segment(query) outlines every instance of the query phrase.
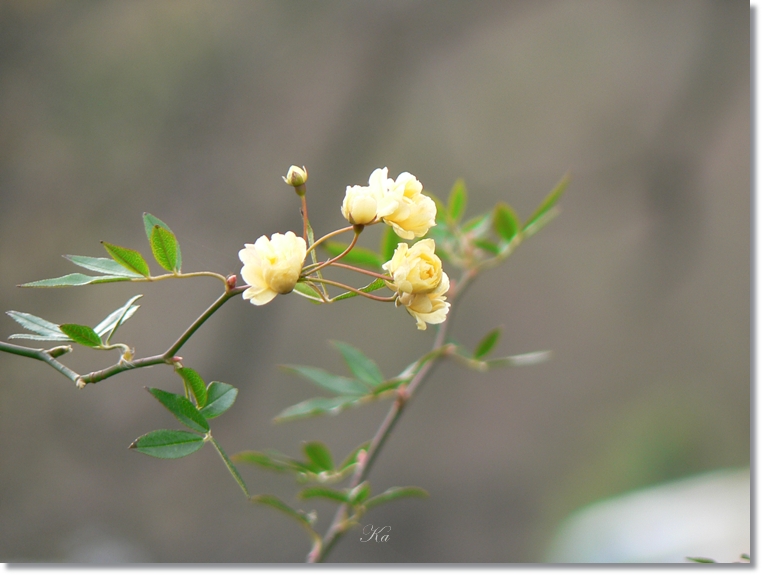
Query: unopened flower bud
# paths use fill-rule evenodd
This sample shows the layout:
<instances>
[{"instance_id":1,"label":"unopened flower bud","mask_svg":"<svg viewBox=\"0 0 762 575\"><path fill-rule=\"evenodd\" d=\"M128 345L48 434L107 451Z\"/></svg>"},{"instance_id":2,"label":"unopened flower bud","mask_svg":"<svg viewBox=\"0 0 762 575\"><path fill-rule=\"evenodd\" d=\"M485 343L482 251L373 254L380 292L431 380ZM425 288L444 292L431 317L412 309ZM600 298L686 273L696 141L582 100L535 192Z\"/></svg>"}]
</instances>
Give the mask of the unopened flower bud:
<instances>
[{"instance_id":1,"label":"unopened flower bud","mask_svg":"<svg viewBox=\"0 0 762 575\"><path fill-rule=\"evenodd\" d=\"M296 187L301 186L306 183L308 177L308 173L305 167L300 167L293 165L289 168L287 175L283 178L285 182L289 185Z\"/></svg>"}]
</instances>

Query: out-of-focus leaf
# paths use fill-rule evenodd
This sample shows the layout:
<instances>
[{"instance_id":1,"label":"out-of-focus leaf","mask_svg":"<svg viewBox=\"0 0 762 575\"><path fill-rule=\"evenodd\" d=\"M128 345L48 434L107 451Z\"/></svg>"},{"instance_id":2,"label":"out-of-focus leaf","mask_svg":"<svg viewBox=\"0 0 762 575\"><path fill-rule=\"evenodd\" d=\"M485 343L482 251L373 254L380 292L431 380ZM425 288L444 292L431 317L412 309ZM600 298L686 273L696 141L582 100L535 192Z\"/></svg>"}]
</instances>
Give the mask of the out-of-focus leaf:
<instances>
[{"instance_id":1,"label":"out-of-focus leaf","mask_svg":"<svg viewBox=\"0 0 762 575\"><path fill-rule=\"evenodd\" d=\"M344 503L348 501L347 494L343 491L324 487L316 486L306 488L300 491L297 495L300 499L323 498L332 500Z\"/></svg>"},{"instance_id":2,"label":"out-of-focus leaf","mask_svg":"<svg viewBox=\"0 0 762 575\"><path fill-rule=\"evenodd\" d=\"M495 231L501 239L508 243L518 234L521 228L520 220L511 206L501 202L496 205L493 211L493 224Z\"/></svg>"},{"instance_id":3,"label":"out-of-focus leaf","mask_svg":"<svg viewBox=\"0 0 762 575\"><path fill-rule=\"evenodd\" d=\"M280 472L285 472L294 471L298 468L289 462L262 452L252 451L244 451L232 455L231 458L234 462L239 463L255 464L267 469Z\"/></svg>"},{"instance_id":4,"label":"out-of-focus leaf","mask_svg":"<svg viewBox=\"0 0 762 575\"><path fill-rule=\"evenodd\" d=\"M363 267L368 268L380 269L383 262L378 254L366 248L356 246L348 253L341 258L340 262ZM348 244L337 242L327 241L320 244L331 257L335 257L342 253L348 246Z\"/></svg>"},{"instance_id":5,"label":"out-of-focus leaf","mask_svg":"<svg viewBox=\"0 0 762 575\"><path fill-rule=\"evenodd\" d=\"M479 343L476 347L472 357L479 359L485 356L494 348L500 337L502 329L500 328L496 328L487 334Z\"/></svg>"},{"instance_id":6,"label":"out-of-focus leaf","mask_svg":"<svg viewBox=\"0 0 762 575\"><path fill-rule=\"evenodd\" d=\"M371 487L369 481L364 481L351 490L348 495L349 502L353 505L361 504L367 500L370 495L371 491Z\"/></svg>"},{"instance_id":7,"label":"out-of-focus leaf","mask_svg":"<svg viewBox=\"0 0 762 575\"><path fill-rule=\"evenodd\" d=\"M375 386L383 382L385 378L375 362L358 349L346 343L333 340L332 344L339 350L352 373L361 381L371 386Z\"/></svg>"},{"instance_id":8,"label":"out-of-focus leaf","mask_svg":"<svg viewBox=\"0 0 762 575\"><path fill-rule=\"evenodd\" d=\"M498 255L500 252L500 247L496 244L488 240L476 239L474 241L474 245L494 255Z\"/></svg>"},{"instance_id":9,"label":"out-of-focus leaf","mask_svg":"<svg viewBox=\"0 0 762 575\"><path fill-rule=\"evenodd\" d=\"M450 221L454 223L458 223L465 211L468 197L465 183L462 179L458 179L451 190L448 200L448 216Z\"/></svg>"},{"instance_id":10,"label":"out-of-focus leaf","mask_svg":"<svg viewBox=\"0 0 762 575\"><path fill-rule=\"evenodd\" d=\"M107 340L111 337L118 327L131 317L140 306L132 304L143 295L136 295L128 300L124 305L112 312L101 322L93 330L101 337L109 333Z\"/></svg>"},{"instance_id":11,"label":"out-of-focus leaf","mask_svg":"<svg viewBox=\"0 0 762 575\"><path fill-rule=\"evenodd\" d=\"M551 356L551 351L539 351L488 360L484 363L490 368L495 367L518 367L538 364L548 360Z\"/></svg>"},{"instance_id":12,"label":"out-of-focus leaf","mask_svg":"<svg viewBox=\"0 0 762 575\"><path fill-rule=\"evenodd\" d=\"M196 403L199 409L204 407L207 403L207 398L208 394L206 384L199 374L191 368L186 367L176 368L177 372L191 391L196 401Z\"/></svg>"},{"instance_id":13,"label":"out-of-focus leaf","mask_svg":"<svg viewBox=\"0 0 762 575\"><path fill-rule=\"evenodd\" d=\"M358 453L362 450L367 450L369 445L370 445L370 441L366 441L357 447L351 452L347 456L338 468L342 470L348 467L357 463L357 457Z\"/></svg>"},{"instance_id":14,"label":"out-of-focus leaf","mask_svg":"<svg viewBox=\"0 0 762 575\"><path fill-rule=\"evenodd\" d=\"M61 324L59 327L73 342L90 347L97 347L103 345L100 337L91 327L77 324Z\"/></svg>"},{"instance_id":15,"label":"out-of-focus leaf","mask_svg":"<svg viewBox=\"0 0 762 575\"><path fill-rule=\"evenodd\" d=\"M58 325L33 315L25 312L8 311L5 313L27 330L31 331L37 335L25 334L16 334L9 336L9 339L28 339L42 341L73 341L61 330Z\"/></svg>"},{"instance_id":16,"label":"out-of-focus leaf","mask_svg":"<svg viewBox=\"0 0 762 575\"><path fill-rule=\"evenodd\" d=\"M207 400L200 412L207 420L218 416L225 412L232 406L236 399L238 393L238 389L229 384L214 381L209 384L207 391Z\"/></svg>"},{"instance_id":17,"label":"out-of-focus leaf","mask_svg":"<svg viewBox=\"0 0 762 575\"><path fill-rule=\"evenodd\" d=\"M303 450L309 461L313 462L316 472L325 471L332 471L334 467L333 459L329 449L324 443L317 441L311 441L313 442L308 442L303 445Z\"/></svg>"},{"instance_id":18,"label":"out-of-focus leaf","mask_svg":"<svg viewBox=\"0 0 762 575\"><path fill-rule=\"evenodd\" d=\"M130 446L130 448L144 454L159 458L168 459L180 458L189 455L198 450L203 446L204 442L203 438L196 434L189 432L177 430L158 430L147 433L135 440Z\"/></svg>"},{"instance_id":19,"label":"out-of-focus leaf","mask_svg":"<svg viewBox=\"0 0 762 575\"><path fill-rule=\"evenodd\" d=\"M378 290L382 288L387 287L385 281L377 277L374 281L358 290L364 293L370 293ZM333 298L332 297L332 301L337 301L354 297L358 296L358 294L354 292L346 292Z\"/></svg>"},{"instance_id":20,"label":"out-of-focus leaf","mask_svg":"<svg viewBox=\"0 0 762 575\"><path fill-rule=\"evenodd\" d=\"M205 418L201 415L197 409L186 397L155 388L146 388L150 393L184 425L195 431L203 433L209 431L209 425Z\"/></svg>"},{"instance_id":21,"label":"out-of-focus leaf","mask_svg":"<svg viewBox=\"0 0 762 575\"><path fill-rule=\"evenodd\" d=\"M405 497L412 497L425 498L429 496L427 491L418 487L411 486L407 487L393 487L376 496L371 497L364 502L364 506L368 509L393 500Z\"/></svg>"},{"instance_id":22,"label":"out-of-focus leaf","mask_svg":"<svg viewBox=\"0 0 762 575\"><path fill-rule=\"evenodd\" d=\"M138 251L118 246L105 242L101 242L104 247L114 260L123 266L127 269L140 275L146 277L150 277L150 270L147 263L143 257Z\"/></svg>"},{"instance_id":23,"label":"out-of-focus leaf","mask_svg":"<svg viewBox=\"0 0 762 575\"><path fill-rule=\"evenodd\" d=\"M177 264L178 243L173 233L167 229L157 224L153 228L151 235L149 239L153 255L159 265L168 271L179 271Z\"/></svg>"},{"instance_id":24,"label":"out-of-focus leaf","mask_svg":"<svg viewBox=\"0 0 762 575\"><path fill-rule=\"evenodd\" d=\"M535 233L544 223L548 221L546 217L554 207L566 189L570 181L570 176L566 174L544 200L532 215L525 223L522 230L528 235Z\"/></svg>"},{"instance_id":25,"label":"out-of-focus leaf","mask_svg":"<svg viewBox=\"0 0 762 575\"><path fill-rule=\"evenodd\" d=\"M332 374L322 369L307 366L289 365L284 365L284 369L294 372L322 388L332 392L338 395L363 395L369 393L370 389L362 383L356 380L345 377Z\"/></svg>"},{"instance_id":26,"label":"out-of-focus leaf","mask_svg":"<svg viewBox=\"0 0 762 575\"><path fill-rule=\"evenodd\" d=\"M492 213L487 213L473 218L464 223L461 227L461 230L465 233L472 233L476 236L479 236L489 229L492 219Z\"/></svg>"},{"instance_id":27,"label":"out-of-focus leaf","mask_svg":"<svg viewBox=\"0 0 762 575\"><path fill-rule=\"evenodd\" d=\"M172 231L163 221L149 213L144 213L143 218L146 235L150 243L153 228L157 225L169 232L176 238ZM176 243L176 268L179 272L182 266L182 258L179 243Z\"/></svg>"},{"instance_id":28,"label":"out-of-focus leaf","mask_svg":"<svg viewBox=\"0 0 762 575\"><path fill-rule=\"evenodd\" d=\"M303 524L306 527L312 530L311 526L312 522L307 514L302 511L294 509L275 496L266 494L251 497L252 502L263 504L272 507Z\"/></svg>"},{"instance_id":29,"label":"out-of-focus leaf","mask_svg":"<svg viewBox=\"0 0 762 575\"><path fill-rule=\"evenodd\" d=\"M92 284L131 281L133 276L122 275L116 276L90 276L79 273L73 273L60 277L34 281L22 284L18 287L70 287L87 285Z\"/></svg>"},{"instance_id":30,"label":"out-of-focus leaf","mask_svg":"<svg viewBox=\"0 0 762 575\"><path fill-rule=\"evenodd\" d=\"M339 396L331 398L319 397L310 399L289 407L284 410L274 418L275 422L281 422L294 419L324 414L336 414L358 402L358 396Z\"/></svg>"},{"instance_id":31,"label":"out-of-focus leaf","mask_svg":"<svg viewBox=\"0 0 762 575\"><path fill-rule=\"evenodd\" d=\"M318 292L311 286L303 281L299 281L294 287L294 291L303 296L315 302L320 303L323 301Z\"/></svg>"},{"instance_id":32,"label":"out-of-focus leaf","mask_svg":"<svg viewBox=\"0 0 762 575\"><path fill-rule=\"evenodd\" d=\"M107 258L94 257L71 255L65 255L64 257L73 263L81 267L109 276L122 276L128 278L139 278L143 276L126 268L114 260Z\"/></svg>"},{"instance_id":33,"label":"out-of-focus leaf","mask_svg":"<svg viewBox=\"0 0 762 575\"><path fill-rule=\"evenodd\" d=\"M380 249L381 257L384 263L391 260L399 243L403 241L394 231L394 230L391 226L387 226L382 236Z\"/></svg>"},{"instance_id":34,"label":"out-of-focus leaf","mask_svg":"<svg viewBox=\"0 0 762 575\"><path fill-rule=\"evenodd\" d=\"M430 197L434 201L436 208L436 216L435 220L436 224L445 224L446 222L448 212L447 208L444 204L438 197L426 191L426 195Z\"/></svg>"},{"instance_id":35,"label":"out-of-focus leaf","mask_svg":"<svg viewBox=\"0 0 762 575\"><path fill-rule=\"evenodd\" d=\"M712 559L708 558L696 557L686 557L686 559L698 563L716 563L716 561Z\"/></svg>"}]
</instances>

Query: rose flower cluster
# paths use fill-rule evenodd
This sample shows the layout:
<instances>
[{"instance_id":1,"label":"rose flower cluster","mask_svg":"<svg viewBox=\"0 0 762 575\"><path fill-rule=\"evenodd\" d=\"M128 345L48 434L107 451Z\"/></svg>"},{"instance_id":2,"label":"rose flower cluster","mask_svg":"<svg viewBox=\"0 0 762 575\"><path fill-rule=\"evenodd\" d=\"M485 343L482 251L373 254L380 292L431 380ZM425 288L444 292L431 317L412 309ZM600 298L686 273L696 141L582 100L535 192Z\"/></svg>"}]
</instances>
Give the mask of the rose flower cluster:
<instances>
[{"instance_id":1,"label":"rose flower cluster","mask_svg":"<svg viewBox=\"0 0 762 575\"><path fill-rule=\"evenodd\" d=\"M369 179L368 186L348 186L341 208L341 214L353 225L327 235L308 247L306 219L304 237L299 237L290 231L285 234L275 233L269 239L263 235L253 244L248 244L238 253L243 266L241 274L249 287L243 293L243 297L255 305L265 305L277 295L290 293L300 280L342 285L314 275L318 270L331 265L349 252L365 226L382 222L390 226L399 237L409 240L422 237L435 225L436 205L432 199L422 193L423 186L411 173L403 172L394 180L388 177L388 169L375 169ZM399 243L391 259L381 267L389 275L381 275L343 264L342 267L382 278L395 295L390 298L369 297L402 305L415 318L418 329L425 330L427 324L438 324L445 321L450 305L446 300L450 280L442 268L442 262L435 252L435 240L425 239L411 245ZM355 239L345 252L329 260L305 266L306 255L324 239L345 231L354 231ZM292 166L284 180L295 188L303 203L303 217L306 218L305 183L307 179L306 169ZM368 295L350 287L359 295ZM331 301L325 296L322 301Z\"/></svg>"}]
</instances>

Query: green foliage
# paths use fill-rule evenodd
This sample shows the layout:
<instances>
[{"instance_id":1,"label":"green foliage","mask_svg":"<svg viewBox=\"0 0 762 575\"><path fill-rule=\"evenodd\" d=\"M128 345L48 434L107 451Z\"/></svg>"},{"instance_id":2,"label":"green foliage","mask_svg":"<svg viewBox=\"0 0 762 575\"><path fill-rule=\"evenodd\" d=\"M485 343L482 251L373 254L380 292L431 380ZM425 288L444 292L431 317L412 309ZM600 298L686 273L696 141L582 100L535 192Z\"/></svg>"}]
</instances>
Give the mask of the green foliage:
<instances>
[{"instance_id":1,"label":"green foliage","mask_svg":"<svg viewBox=\"0 0 762 575\"><path fill-rule=\"evenodd\" d=\"M357 379L366 384L373 387L384 382L385 378L375 362L358 349L346 343L333 340L332 344L339 350L342 355L344 360Z\"/></svg>"},{"instance_id":2,"label":"green foliage","mask_svg":"<svg viewBox=\"0 0 762 575\"><path fill-rule=\"evenodd\" d=\"M394 229L390 226L386 226L382 236L380 248L381 259L382 259L384 263L391 260L398 245L402 240L394 231Z\"/></svg>"},{"instance_id":3,"label":"green foliage","mask_svg":"<svg viewBox=\"0 0 762 575\"><path fill-rule=\"evenodd\" d=\"M209 432L209 425L205 418L191 402L186 397L154 388L146 388L152 395L184 425L195 431L202 433Z\"/></svg>"},{"instance_id":4,"label":"green foliage","mask_svg":"<svg viewBox=\"0 0 762 575\"><path fill-rule=\"evenodd\" d=\"M351 251L342 257L341 261L348 264L373 269L380 270L383 262L378 254L369 249L358 246L354 246ZM339 255L347 249L349 245L345 243L332 241L326 241L319 245L333 258Z\"/></svg>"},{"instance_id":5,"label":"green foliage","mask_svg":"<svg viewBox=\"0 0 762 575\"><path fill-rule=\"evenodd\" d=\"M93 284L129 281L135 276L129 275L90 276L79 273L73 273L60 277L29 282L20 285L19 287L73 287Z\"/></svg>"},{"instance_id":6,"label":"green foliage","mask_svg":"<svg viewBox=\"0 0 762 575\"><path fill-rule=\"evenodd\" d=\"M180 248L175 236L171 229L160 219L148 213L144 213L143 218L146 235L153 248L152 234L155 227L158 226L169 233L174 240L174 252L175 250L174 266L170 270L180 271L182 264L182 257Z\"/></svg>"},{"instance_id":7,"label":"green foliage","mask_svg":"<svg viewBox=\"0 0 762 575\"><path fill-rule=\"evenodd\" d=\"M493 210L492 219L494 229L498 236L504 241L509 243L514 239L521 229L521 225L518 217L512 207L502 202L497 204Z\"/></svg>"},{"instance_id":8,"label":"green foliage","mask_svg":"<svg viewBox=\"0 0 762 575\"><path fill-rule=\"evenodd\" d=\"M143 257L138 251L118 246L105 242L101 242L104 247L114 260L128 270L135 273L139 274L144 277L150 277L150 270L147 263Z\"/></svg>"},{"instance_id":9,"label":"green foliage","mask_svg":"<svg viewBox=\"0 0 762 575\"><path fill-rule=\"evenodd\" d=\"M311 528L313 521L312 517L300 510L296 510L288 505L276 496L264 494L251 497L251 501L257 503L269 506L277 510L294 519L311 530Z\"/></svg>"},{"instance_id":10,"label":"green foliage","mask_svg":"<svg viewBox=\"0 0 762 575\"><path fill-rule=\"evenodd\" d=\"M95 327L94 331L101 337L108 334L105 340L108 343L118 328L120 326L135 313L140 306L133 303L143 296L139 294L131 298L122 306L114 311Z\"/></svg>"},{"instance_id":11,"label":"green foliage","mask_svg":"<svg viewBox=\"0 0 762 575\"><path fill-rule=\"evenodd\" d=\"M332 471L334 468L333 458L328 448L324 443L317 441L303 443L303 450L309 462L308 466L311 471L318 473L324 471Z\"/></svg>"},{"instance_id":12,"label":"green foliage","mask_svg":"<svg viewBox=\"0 0 762 575\"><path fill-rule=\"evenodd\" d=\"M319 415L328 414L335 415L347 408L360 404L362 399L355 396L339 396L331 398L321 397L316 397L291 406L280 412L273 420L278 423L290 420Z\"/></svg>"},{"instance_id":13,"label":"green foliage","mask_svg":"<svg viewBox=\"0 0 762 575\"><path fill-rule=\"evenodd\" d=\"M348 502L348 497L345 490L338 490L320 486L313 486L302 490L296 495L301 499L323 498L328 499L342 503Z\"/></svg>"},{"instance_id":14,"label":"green foliage","mask_svg":"<svg viewBox=\"0 0 762 575\"><path fill-rule=\"evenodd\" d=\"M547 224L555 215L555 207L570 182L570 178L567 173L559 182L525 223L523 227L524 234L528 236L532 235Z\"/></svg>"},{"instance_id":15,"label":"green foliage","mask_svg":"<svg viewBox=\"0 0 762 575\"><path fill-rule=\"evenodd\" d=\"M7 315L26 329L34 333L32 334L13 334L7 339L26 339L42 341L56 341L67 342L72 341L69 336L62 331L58 325L33 315L25 312L7 311Z\"/></svg>"},{"instance_id":16,"label":"green foliage","mask_svg":"<svg viewBox=\"0 0 762 575\"><path fill-rule=\"evenodd\" d=\"M379 289L386 287L385 281L379 278L378 278L366 286L358 290L361 292L366 293L370 293ZM343 293L331 299L334 301L337 301L354 297L358 296L358 294L352 291Z\"/></svg>"},{"instance_id":17,"label":"green foliage","mask_svg":"<svg viewBox=\"0 0 762 575\"><path fill-rule=\"evenodd\" d=\"M71 255L65 255L64 257L73 263L88 270L93 271L109 276L118 276L128 278L139 278L144 277L140 274L125 268L123 265L112 259L106 258Z\"/></svg>"},{"instance_id":18,"label":"green foliage","mask_svg":"<svg viewBox=\"0 0 762 575\"><path fill-rule=\"evenodd\" d=\"M203 437L190 432L175 430L157 430L148 433L135 440L129 447L141 453L155 457L165 459L174 459L187 456L203 447L204 441Z\"/></svg>"},{"instance_id":19,"label":"green foliage","mask_svg":"<svg viewBox=\"0 0 762 575\"><path fill-rule=\"evenodd\" d=\"M101 337L91 328L87 326L76 324L63 324L59 326L62 332L66 334L73 342L89 347L97 347L102 345Z\"/></svg>"},{"instance_id":20,"label":"green foliage","mask_svg":"<svg viewBox=\"0 0 762 575\"><path fill-rule=\"evenodd\" d=\"M179 245L173 233L157 224L154 226L149 240L154 257L161 267L168 271L175 272L179 271L177 260Z\"/></svg>"},{"instance_id":21,"label":"green foliage","mask_svg":"<svg viewBox=\"0 0 762 575\"><path fill-rule=\"evenodd\" d=\"M429 495L427 491L421 488L412 486L406 487L392 487L380 494L369 498L364 503L365 508L368 509L397 499L410 497L423 498L427 498Z\"/></svg>"},{"instance_id":22,"label":"green foliage","mask_svg":"<svg viewBox=\"0 0 762 575\"><path fill-rule=\"evenodd\" d=\"M306 366L289 365L281 367L286 370L290 371L299 375L316 385L333 393L343 395L363 395L369 392L368 386L357 380L332 374L322 369Z\"/></svg>"},{"instance_id":23,"label":"green foliage","mask_svg":"<svg viewBox=\"0 0 762 575\"><path fill-rule=\"evenodd\" d=\"M193 396L199 409L204 407L207 403L207 398L208 394L205 382L197 372L191 368L185 367L176 368L176 371L182 378L187 390L188 388Z\"/></svg>"},{"instance_id":24,"label":"green foliage","mask_svg":"<svg viewBox=\"0 0 762 575\"><path fill-rule=\"evenodd\" d=\"M237 398L238 390L231 385L222 382L212 381L207 388L207 398L205 403L200 410L201 415L207 419L211 419L217 417L227 411L233 404Z\"/></svg>"},{"instance_id":25,"label":"green foliage","mask_svg":"<svg viewBox=\"0 0 762 575\"><path fill-rule=\"evenodd\" d=\"M323 300L317 290L309 284L301 280L294 286L294 291L312 301L320 304Z\"/></svg>"},{"instance_id":26,"label":"green foliage","mask_svg":"<svg viewBox=\"0 0 762 575\"><path fill-rule=\"evenodd\" d=\"M462 179L458 179L451 190L448 200L447 213L447 219L450 223L457 224L461 219L466 209L468 196L465 183Z\"/></svg>"},{"instance_id":27,"label":"green foliage","mask_svg":"<svg viewBox=\"0 0 762 575\"><path fill-rule=\"evenodd\" d=\"M477 345L473 354L474 359L479 359L487 355L494 347L499 340L502 329L500 328L496 328L487 334Z\"/></svg>"}]
</instances>

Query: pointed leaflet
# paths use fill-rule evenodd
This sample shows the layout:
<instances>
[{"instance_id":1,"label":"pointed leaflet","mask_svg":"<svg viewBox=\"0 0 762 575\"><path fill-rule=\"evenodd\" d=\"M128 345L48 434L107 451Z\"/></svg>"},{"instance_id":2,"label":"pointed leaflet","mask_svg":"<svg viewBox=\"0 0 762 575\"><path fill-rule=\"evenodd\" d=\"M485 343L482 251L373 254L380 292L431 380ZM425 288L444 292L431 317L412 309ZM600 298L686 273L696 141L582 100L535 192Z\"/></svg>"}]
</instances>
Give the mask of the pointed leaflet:
<instances>
[{"instance_id":1,"label":"pointed leaflet","mask_svg":"<svg viewBox=\"0 0 762 575\"><path fill-rule=\"evenodd\" d=\"M34 281L22 284L18 287L67 287L80 286L92 284L130 281L134 278L128 275L100 276L90 276L79 273L73 273L60 277Z\"/></svg>"},{"instance_id":2,"label":"pointed leaflet","mask_svg":"<svg viewBox=\"0 0 762 575\"><path fill-rule=\"evenodd\" d=\"M370 293L387 286L386 285L385 281L379 278L378 278L366 286L358 290L361 292L366 293ZM354 297L358 296L358 294L354 292L346 292L331 299L331 301L337 301Z\"/></svg>"},{"instance_id":3,"label":"pointed leaflet","mask_svg":"<svg viewBox=\"0 0 762 575\"><path fill-rule=\"evenodd\" d=\"M334 467L333 459L329 449L324 443L317 441L308 442L303 445L303 450L309 461L312 462L313 471L317 472L326 471L332 471Z\"/></svg>"},{"instance_id":4,"label":"pointed leaflet","mask_svg":"<svg viewBox=\"0 0 762 575\"><path fill-rule=\"evenodd\" d=\"M458 223L466 209L467 203L467 192L464 181L462 179L458 179L455 183L450 193L448 200L448 218L451 222Z\"/></svg>"},{"instance_id":5,"label":"pointed leaflet","mask_svg":"<svg viewBox=\"0 0 762 575\"><path fill-rule=\"evenodd\" d=\"M294 471L295 467L288 462L283 461L266 453L253 451L244 451L232 455L231 460L237 463L255 464L270 470L280 472L285 472Z\"/></svg>"},{"instance_id":6,"label":"pointed leaflet","mask_svg":"<svg viewBox=\"0 0 762 575\"><path fill-rule=\"evenodd\" d=\"M364 481L351 490L348 495L349 501L352 505L356 505L361 504L370 496L371 491L371 487L368 481Z\"/></svg>"},{"instance_id":7,"label":"pointed leaflet","mask_svg":"<svg viewBox=\"0 0 762 575\"><path fill-rule=\"evenodd\" d=\"M500 337L502 329L500 328L496 328L487 334L479 343L476 347L472 357L479 359L485 356L493 349Z\"/></svg>"},{"instance_id":8,"label":"pointed leaflet","mask_svg":"<svg viewBox=\"0 0 762 575\"><path fill-rule=\"evenodd\" d=\"M179 271L177 264L178 243L173 233L164 228L159 225L155 225L149 239L154 257L161 266L168 271L176 272Z\"/></svg>"},{"instance_id":9,"label":"pointed leaflet","mask_svg":"<svg viewBox=\"0 0 762 575\"><path fill-rule=\"evenodd\" d=\"M343 503L348 501L347 494L343 491L333 489L325 487L316 486L305 488L296 495L301 499L322 498L329 499Z\"/></svg>"},{"instance_id":10,"label":"pointed leaflet","mask_svg":"<svg viewBox=\"0 0 762 575\"><path fill-rule=\"evenodd\" d=\"M37 335L25 334L16 334L12 335L7 339L28 339L44 341L71 341L71 339L60 329L58 325L33 315L25 312L9 311L5 313L27 330L31 331Z\"/></svg>"},{"instance_id":11,"label":"pointed leaflet","mask_svg":"<svg viewBox=\"0 0 762 575\"><path fill-rule=\"evenodd\" d=\"M358 396L339 396L331 398L319 397L310 399L289 407L285 409L274 418L274 421L279 423L288 420L307 417L324 414L337 414L341 411L359 402Z\"/></svg>"},{"instance_id":12,"label":"pointed leaflet","mask_svg":"<svg viewBox=\"0 0 762 575\"><path fill-rule=\"evenodd\" d=\"M148 213L143 214L144 225L147 237L150 243L154 227L158 225L163 229L169 232L175 239L176 256L175 260L175 264L177 271L180 271L182 264L181 250L175 236L170 228L160 219Z\"/></svg>"},{"instance_id":13,"label":"pointed leaflet","mask_svg":"<svg viewBox=\"0 0 762 575\"><path fill-rule=\"evenodd\" d=\"M206 405L208 394L205 382L195 370L185 367L175 369L177 372L191 391L196 401L197 407L202 408Z\"/></svg>"},{"instance_id":14,"label":"pointed leaflet","mask_svg":"<svg viewBox=\"0 0 762 575\"><path fill-rule=\"evenodd\" d=\"M209 426L206 420L189 400L183 396L164 391L156 388L145 388L183 424L197 432L205 433L209 431Z\"/></svg>"},{"instance_id":15,"label":"pointed leaflet","mask_svg":"<svg viewBox=\"0 0 762 575\"><path fill-rule=\"evenodd\" d=\"M157 430L148 433L135 440L130 446L130 448L147 455L159 458L168 459L173 459L186 456L200 449L204 443L204 439L199 435L189 432L177 430Z\"/></svg>"},{"instance_id":16,"label":"pointed leaflet","mask_svg":"<svg viewBox=\"0 0 762 575\"><path fill-rule=\"evenodd\" d=\"M537 364L548 360L551 355L551 351L539 351L488 360L485 362L488 368L497 367L519 367Z\"/></svg>"},{"instance_id":17,"label":"pointed leaflet","mask_svg":"<svg viewBox=\"0 0 762 575\"><path fill-rule=\"evenodd\" d=\"M324 301L320 296L319 292L309 284L303 281L298 281L294 287L294 291L300 295L316 303L321 303Z\"/></svg>"},{"instance_id":18,"label":"pointed leaflet","mask_svg":"<svg viewBox=\"0 0 762 575\"><path fill-rule=\"evenodd\" d=\"M533 234L546 223L551 215L551 211L564 192L570 181L570 176L566 174L540 205L534 213L523 226L523 231L528 235Z\"/></svg>"},{"instance_id":19,"label":"pointed leaflet","mask_svg":"<svg viewBox=\"0 0 762 575\"><path fill-rule=\"evenodd\" d=\"M380 269L383 262L378 254L366 248L355 246L352 250L342 257L340 261L348 264L376 269ZM331 257L335 257L345 251L349 244L328 241L320 244Z\"/></svg>"},{"instance_id":20,"label":"pointed leaflet","mask_svg":"<svg viewBox=\"0 0 762 575\"><path fill-rule=\"evenodd\" d=\"M134 250L111 244L105 242L101 242L104 247L114 260L123 266L127 269L140 275L146 277L150 277L150 270L146 262L141 254Z\"/></svg>"},{"instance_id":21,"label":"pointed leaflet","mask_svg":"<svg viewBox=\"0 0 762 575\"><path fill-rule=\"evenodd\" d=\"M283 368L298 374L320 387L339 395L363 395L369 393L368 387L356 380L345 377L332 374L322 369L307 366L289 365L283 366Z\"/></svg>"},{"instance_id":22,"label":"pointed leaflet","mask_svg":"<svg viewBox=\"0 0 762 575\"><path fill-rule=\"evenodd\" d=\"M234 403L238 393L237 388L225 383L214 381L209 384L207 391L207 397L206 402L200 412L207 420L218 416L227 411Z\"/></svg>"},{"instance_id":23,"label":"pointed leaflet","mask_svg":"<svg viewBox=\"0 0 762 575\"><path fill-rule=\"evenodd\" d=\"M264 494L251 497L252 502L258 503L270 506L295 519L306 527L312 531L311 522L307 514L302 511L298 511L294 509L275 496Z\"/></svg>"},{"instance_id":24,"label":"pointed leaflet","mask_svg":"<svg viewBox=\"0 0 762 575\"><path fill-rule=\"evenodd\" d=\"M96 257L69 255L62 256L69 260L74 264L89 270L98 272L108 276L121 276L129 278L138 278L143 277L139 274L127 269L113 259Z\"/></svg>"},{"instance_id":25,"label":"pointed leaflet","mask_svg":"<svg viewBox=\"0 0 762 575\"><path fill-rule=\"evenodd\" d=\"M384 377L375 362L369 358L361 351L346 343L333 340L332 344L339 350L348 366L354 375L361 381L371 386L375 386L385 381Z\"/></svg>"},{"instance_id":26,"label":"pointed leaflet","mask_svg":"<svg viewBox=\"0 0 762 575\"><path fill-rule=\"evenodd\" d=\"M136 300L142 297L142 293L131 298L121 307L114 311L95 327L94 331L101 337L108 333L106 340L108 342L115 331L121 325L134 314L140 306L136 305L132 305Z\"/></svg>"},{"instance_id":27,"label":"pointed leaflet","mask_svg":"<svg viewBox=\"0 0 762 575\"><path fill-rule=\"evenodd\" d=\"M493 211L493 226L497 235L506 242L510 242L517 234L521 228L520 222L514 210L508 204L501 202L496 205Z\"/></svg>"},{"instance_id":28,"label":"pointed leaflet","mask_svg":"<svg viewBox=\"0 0 762 575\"><path fill-rule=\"evenodd\" d=\"M70 339L76 343L90 347L97 347L103 345L100 337L91 327L77 324L61 324L59 327Z\"/></svg>"},{"instance_id":29,"label":"pointed leaflet","mask_svg":"<svg viewBox=\"0 0 762 575\"><path fill-rule=\"evenodd\" d=\"M407 487L393 487L388 489L384 492L368 499L364 502L364 506L368 509L387 502L404 497L411 497L426 498L429 496L428 492L421 488L412 486Z\"/></svg>"}]
</instances>

